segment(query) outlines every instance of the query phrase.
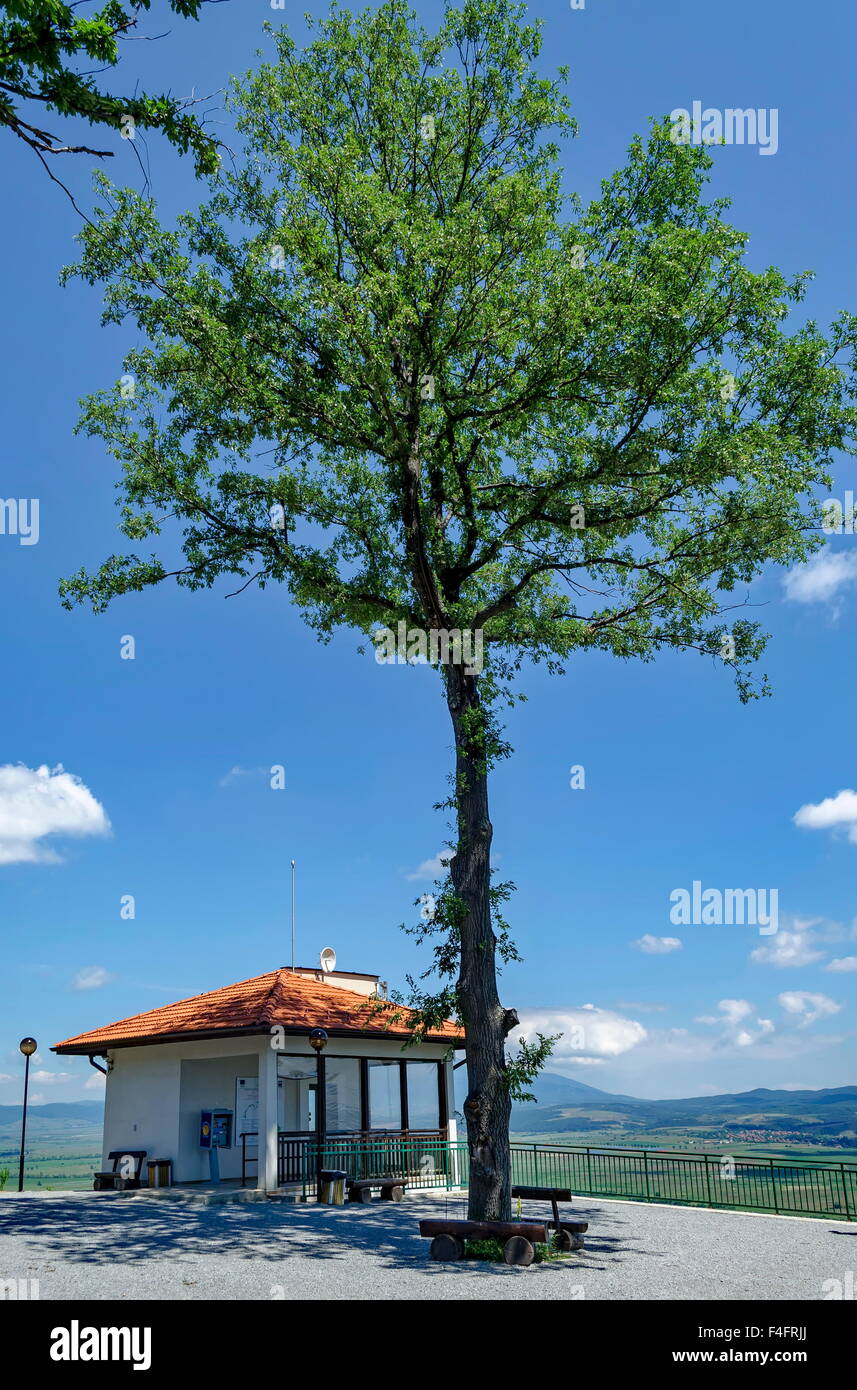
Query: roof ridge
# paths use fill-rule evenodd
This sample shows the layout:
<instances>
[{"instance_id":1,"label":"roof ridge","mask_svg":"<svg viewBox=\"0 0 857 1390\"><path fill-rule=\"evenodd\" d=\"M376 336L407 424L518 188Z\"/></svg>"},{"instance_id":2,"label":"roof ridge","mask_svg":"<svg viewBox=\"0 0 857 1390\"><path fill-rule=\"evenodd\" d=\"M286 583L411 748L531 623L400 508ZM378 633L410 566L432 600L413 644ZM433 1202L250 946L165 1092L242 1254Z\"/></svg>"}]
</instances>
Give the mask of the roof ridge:
<instances>
[{"instance_id":1,"label":"roof ridge","mask_svg":"<svg viewBox=\"0 0 857 1390\"><path fill-rule=\"evenodd\" d=\"M271 1025L274 1021L271 1014L276 1006L274 1000L275 993L279 990L282 982L282 977L287 967L279 967L273 972L274 978L260 1010L259 1021Z\"/></svg>"},{"instance_id":2,"label":"roof ridge","mask_svg":"<svg viewBox=\"0 0 857 1390\"><path fill-rule=\"evenodd\" d=\"M121 1024L141 1019L164 1010L205 998L211 995L223 993L227 990L251 983L255 981L264 979L266 975L278 973L268 971L256 976L224 986L168 1002L140 1012L127 1016L104 1025L98 1031L119 1026Z\"/></svg>"}]
</instances>

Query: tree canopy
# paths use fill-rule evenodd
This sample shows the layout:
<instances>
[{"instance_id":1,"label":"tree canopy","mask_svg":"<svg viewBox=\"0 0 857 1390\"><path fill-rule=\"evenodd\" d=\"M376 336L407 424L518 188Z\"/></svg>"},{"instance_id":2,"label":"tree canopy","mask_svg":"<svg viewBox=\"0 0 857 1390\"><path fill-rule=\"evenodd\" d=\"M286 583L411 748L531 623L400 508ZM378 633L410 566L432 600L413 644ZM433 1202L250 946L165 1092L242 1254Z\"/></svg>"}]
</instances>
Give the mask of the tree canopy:
<instances>
[{"instance_id":1,"label":"tree canopy","mask_svg":"<svg viewBox=\"0 0 857 1390\"><path fill-rule=\"evenodd\" d=\"M93 11L59 0L3 0L0 21L0 123L33 149L47 168L46 156L83 153L103 158L113 155L112 150L69 142L47 130L42 112L52 112L61 117L81 117L93 125L111 127L132 139L136 129L158 128L180 152L192 152L198 172L212 173L218 164L216 142L187 109L187 103L165 94L116 96L104 91L96 78L105 70L118 66L121 42L132 36L142 11L149 11L152 0L109 0ZM207 0L166 0L170 10L178 16L196 19ZM95 64L97 68L83 68L82 64Z\"/></svg>"}]
</instances>

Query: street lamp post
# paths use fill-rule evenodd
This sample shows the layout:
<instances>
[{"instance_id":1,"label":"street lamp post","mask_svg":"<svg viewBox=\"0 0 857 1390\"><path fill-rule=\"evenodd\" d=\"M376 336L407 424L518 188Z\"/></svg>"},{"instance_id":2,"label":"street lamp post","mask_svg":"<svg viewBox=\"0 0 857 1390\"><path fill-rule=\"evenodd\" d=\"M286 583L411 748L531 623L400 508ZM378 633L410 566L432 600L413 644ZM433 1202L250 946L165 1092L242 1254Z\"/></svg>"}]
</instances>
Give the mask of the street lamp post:
<instances>
[{"instance_id":1,"label":"street lamp post","mask_svg":"<svg viewBox=\"0 0 857 1390\"><path fill-rule=\"evenodd\" d=\"M37 1048L37 1043L35 1039L30 1037L26 1037L19 1043L19 1049L25 1057L25 1072L22 1119L18 1190L22 1193L24 1184L25 1144L29 1073L30 1058L35 1052Z\"/></svg>"},{"instance_id":2,"label":"street lamp post","mask_svg":"<svg viewBox=\"0 0 857 1390\"><path fill-rule=\"evenodd\" d=\"M316 1135L317 1155L316 1164L317 1200L321 1200L321 1176L323 1164L323 1150L326 1133L326 1089L324 1049L328 1041L328 1033L322 1028L315 1028L310 1031L308 1040L316 1055Z\"/></svg>"}]
</instances>

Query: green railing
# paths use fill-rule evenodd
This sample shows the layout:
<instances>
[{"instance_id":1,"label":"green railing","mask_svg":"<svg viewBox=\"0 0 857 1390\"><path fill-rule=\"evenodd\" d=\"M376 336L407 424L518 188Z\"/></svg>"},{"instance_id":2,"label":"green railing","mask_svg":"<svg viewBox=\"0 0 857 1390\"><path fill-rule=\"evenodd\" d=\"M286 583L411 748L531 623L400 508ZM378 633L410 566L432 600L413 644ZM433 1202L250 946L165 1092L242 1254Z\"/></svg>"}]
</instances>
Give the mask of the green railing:
<instances>
[{"instance_id":1,"label":"green railing","mask_svg":"<svg viewBox=\"0 0 857 1390\"><path fill-rule=\"evenodd\" d=\"M512 1144L512 1174L515 1184L569 1187L574 1193L646 1201L782 1214L857 1220L857 1165L846 1162L829 1164L806 1160L781 1160L641 1149L601 1148Z\"/></svg>"},{"instance_id":2,"label":"green railing","mask_svg":"<svg viewBox=\"0 0 857 1390\"><path fill-rule=\"evenodd\" d=\"M646 1149L511 1144L513 1184L569 1188L576 1195L790 1215L857 1220L857 1164L740 1157ZM466 1143L412 1135L386 1136L368 1141L360 1137L342 1136L325 1141L319 1162L317 1145L311 1141L305 1146L301 1177L306 1193L314 1189L318 1167L343 1169L353 1178L398 1175L406 1179L409 1189L467 1188L469 1177L469 1157Z\"/></svg>"},{"instance_id":3,"label":"green railing","mask_svg":"<svg viewBox=\"0 0 857 1390\"><path fill-rule=\"evenodd\" d=\"M318 1145L310 1141L304 1149L302 1182L305 1194L314 1189L319 1169L345 1170L350 1178L361 1179L386 1176L399 1176L406 1180L409 1189L454 1188L466 1186L468 1169L466 1144L449 1142L434 1135L422 1138L412 1132L408 1136L390 1135L367 1141L358 1137L342 1136L326 1140L319 1159Z\"/></svg>"}]
</instances>

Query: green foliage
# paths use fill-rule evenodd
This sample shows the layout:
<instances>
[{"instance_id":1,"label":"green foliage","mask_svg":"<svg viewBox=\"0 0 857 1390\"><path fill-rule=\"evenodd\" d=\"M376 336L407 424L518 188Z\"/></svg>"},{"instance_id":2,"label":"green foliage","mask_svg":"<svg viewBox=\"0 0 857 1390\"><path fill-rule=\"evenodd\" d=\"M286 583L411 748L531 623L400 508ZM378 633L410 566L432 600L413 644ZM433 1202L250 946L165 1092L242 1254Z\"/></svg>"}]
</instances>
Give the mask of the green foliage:
<instances>
[{"instance_id":1,"label":"green foliage","mask_svg":"<svg viewBox=\"0 0 857 1390\"><path fill-rule=\"evenodd\" d=\"M105 322L135 321L142 339L124 363L137 382L132 399L109 390L88 400L80 428L101 438L122 464L123 532L135 543L181 527L182 567L129 552L63 584L63 598L104 608L114 596L173 578L194 589L231 574L248 583L283 582L322 638L343 623L370 635L378 622L483 629L490 666L482 688L510 680L526 656L562 664L570 655L598 649L649 659L669 645L719 656L726 628L719 598L747 584L765 563L803 559L818 539L812 488L826 485L831 452L848 444L855 422L851 379L838 357L854 343L855 320L843 314L826 337L810 322L787 334L781 322L803 295L804 278L747 269L744 238L701 196L711 157L704 148L672 144L666 123L632 142L627 166L605 182L599 200L564 217L555 144L546 138L573 130L560 89L528 71L541 41L508 0L469 0L430 37L397 0L356 17L335 10L305 54L278 30L277 59L235 86L234 102L248 152L244 169L219 176L208 205L165 230L151 201L101 180L102 206L72 273L105 286ZM755 623L734 625L732 666L744 697L762 640ZM436 139L420 138L421 113L434 114ZM736 396L723 401L719 384L728 363ZM417 382L433 375L435 399L422 399Z\"/></svg>"},{"instance_id":2,"label":"green foliage","mask_svg":"<svg viewBox=\"0 0 857 1390\"><path fill-rule=\"evenodd\" d=\"M10 1176L10 1171L8 1168L0 1169L0 1191L4 1190Z\"/></svg>"},{"instance_id":3,"label":"green foliage","mask_svg":"<svg viewBox=\"0 0 857 1390\"><path fill-rule=\"evenodd\" d=\"M513 1101L520 1103L537 1100L535 1095L530 1091L530 1087L552 1053L554 1045L562 1035L558 1034L546 1037L537 1031L534 1043L524 1038L519 1041L517 1054L507 1060L505 1080Z\"/></svg>"},{"instance_id":4,"label":"green foliage","mask_svg":"<svg viewBox=\"0 0 857 1390\"><path fill-rule=\"evenodd\" d=\"M137 26L139 13L150 9L152 0L135 0L131 3L109 0L94 11L81 14L82 5L57 0L4 0L0 22L0 125L6 126L41 157L65 153L88 153L107 158L113 151L66 144L43 128L40 114L26 121L21 113L21 104L35 103L33 110L84 118L93 125L112 127L119 132L129 117L140 128L158 128L182 153L192 151L198 173L212 173L218 166L216 143L179 101L167 95L114 96L102 90L97 80L103 70L118 65L121 44ZM169 9L179 16L196 19L205 0L167 0Z\"/></svg>"},{"instance_id":5,"label":"green foliage","mask_svg":"<svg viewBox=\"0 0 857 1390\"><path fill-rule=\"evenodd\" d=\"M465 1257L494 1262L504 1262L504 1243L497 1239L492 1238L480 1240L469 1239L465 1241ZM566 1259L566 1253L558 1249L556 1242L556 1236L552 1235L547 1242L538 1242L534 1244L535 1256L534 1263L538 1263Z\"/></svg>"},{"instance_id":6,"label":"green foliage","mask_svg":"<svg viewBox=\"0 0 857 1390\"><path fill-rule=\"evenodd\" d=\"M748 268L746 236L724 220L725 201L705 201L711 152L672 141L667 120L632 140L626 162L588 206L560 194L559 142L575 134L562 85L535 75L542 37L513 0L464 0L429 34L401 0L353 15L334 7L305 51L278 28L274 59L236 83L231 100L244 143L244 165L212 178L209 202L164 228L153 201L100 180L101 205L70 274L104 287L104 323L135 325L140 339L124 360L134 393L112 387L87 399L79 429L101 440L120 463L121 528L131 547L62 582L62 602L104 610L115 597L171 580L190 589L281 583L322 641L341 625L370 637L378 625L483 632L486 662L458 724L481 772L507 753L496 715L529 660L561 671L571 658L598 651L649 661L665 650L696 650L733 675L742 701L766 690L754 669L766 639L758 624L733 613L764 566L804 560L821 541L819 505L834 451L851 448L857 416L851 361L857 318L843 313L826 334L798 317L807 276ZM414 932L432 936L440 993L413 988L425 1022L456 1011L455 973L467 905L443 884L432 921ZM508 960L515 954L499 909L511 885L491 889L495 942ZM511 1085L525 1088L550 1041L542 1037L522 1055Z\"/></svg>"},{"instance_id":7,"label":"green foliage","mask_svg":"<svg viewBox=\"0 0 857 1390\"><path fill-rule=\"evenodd\" d=\"M535 1246L535 1263L558 1261L567 1258L569 1252L559 1249L557 1242L557 1236L553 1232L546 1243L537 1242Z\"/></svg>"},{"instance_id":8,"label":"green foliage","mask_svg":"<svg viewBox=\"0 0 857 1390\"><path fill-rule=\"evenodd\" d=\"M502 1262L504 1258L504 1247L502 1242L496 1239L490 1239L478 1240L473 1239L465 1241L465 1257L495 1262Z\"/></svg>"}]
</instances>

